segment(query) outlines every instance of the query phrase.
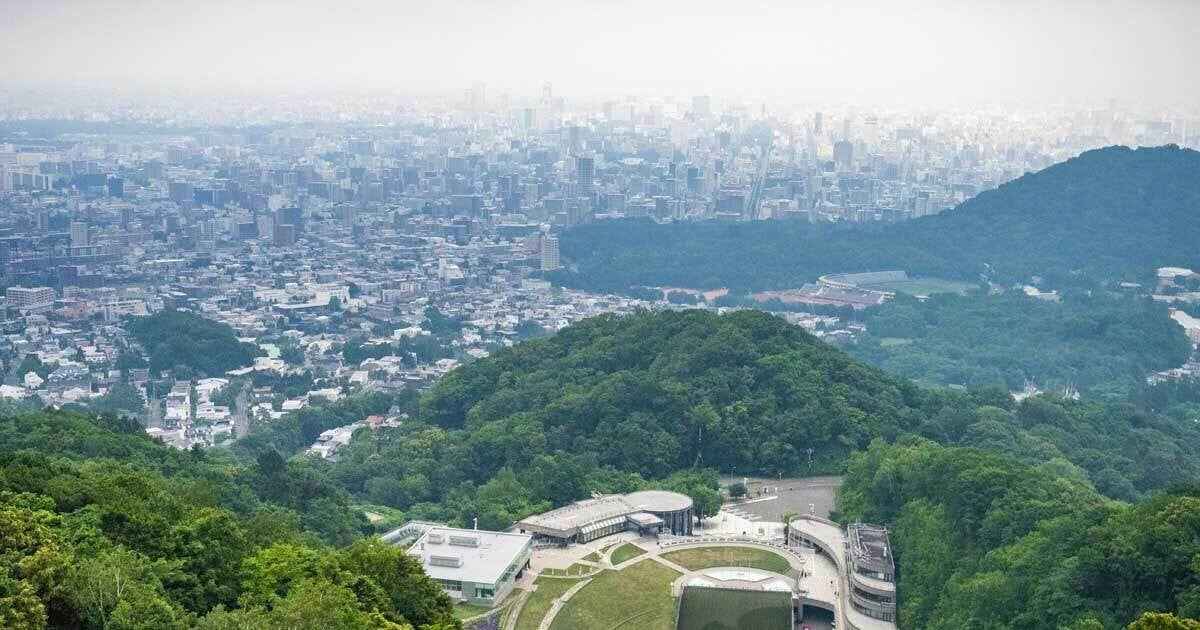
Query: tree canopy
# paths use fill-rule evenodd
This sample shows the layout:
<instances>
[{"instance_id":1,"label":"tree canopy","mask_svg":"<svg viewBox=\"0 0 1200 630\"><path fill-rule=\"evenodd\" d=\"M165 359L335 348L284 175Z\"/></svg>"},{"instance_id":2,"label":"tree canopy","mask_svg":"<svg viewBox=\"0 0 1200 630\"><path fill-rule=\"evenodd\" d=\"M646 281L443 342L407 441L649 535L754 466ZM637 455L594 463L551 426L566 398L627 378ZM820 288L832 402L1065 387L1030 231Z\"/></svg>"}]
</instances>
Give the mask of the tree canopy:
<instances>
[{"instance_id":1,"label":"tree canopy","mask_svg":"<svg viewBox=\"0 0 1200 630\"><path fill-rule=\"evenodd\" d=\"M1162 266L1200 267L1200 254L1193 245L1200 240L1200 224L1193 219L1200 210L1200 153L1172 146L1154 148L1111 147L1092 151L982 193L951 210L893 225L833 225L791 221L653 223L647 220L602 221L575 227L561 235L561 253L574 269L551 273L556 283L593 290L626 291L635 286L669 286L702 289L725 287L734 292L794 287L828 273L902 269L916 275L975 281L981 277L1007 284L1041 276L1051 286L1093 286L1125 280L1152 280L1155 269Z\"/></svg>"},{"instance_id":2,"label":"tree canopy","mask_svg":"<svg viewBox=\"0 0 1200 630\"><path fill-rule=\"evenodd\" d=\"M178 366L185 366L209 376L218 376L229 370L250 365L261 352L252 345L239 342L230 327L187 311L165 309L148 317L128 318L126 322L128 330L149 355L151 369L157 371L172 369Z\"/></svg>"},{"instance_id":3,"label":"tree canopy","mask_svg":"<svg viewBox=\"0 0 1200 630\"><path fill-rule=\"evenodd\" d=\"M1019 392L1027 378L1048 391L1072 387L1084 392L1116 388L1127 396L1152 372L1179 366L1188 359L1192 347L1182 328L1169 318L1166 307L1147 300L1122 300L1072 295L1058 303L1029 297L1017 291L996 295L936 295L922 302L901 295L864 316L868 332L846 350L852 355L894 374L937 385L954 384L972 388L1003 387Z\"/></svg>"},{"instance_id":4,"label":"tree canopy","mask_svg":"<svg viewBox=\"0 0 1200 630\"><path fill-rule=\"evenodd\" d=\"M900 627L939 629L978 628L1116 628L1132 622L1143 611L1170 611L1192 619L1200 614L1200 487L1194 483L1159 492L1133 505L1105 499L1085 483L1052 467L1023 464L1005 456L971 448L948 448L918 440L908 440L892 445L879 441L852 457L838 500L839 518L891 524L891 537L897 566ZM1130 628L1187 628L1184 622L1172 626L1168 615L1138 619Z\"/></svg>"},{"instance_id":5,"label":"tree canopy","mask_svg":"<svg viewBox=\"0 0 1200 630\"><path fill-rule=\"evenodd\" d=\"M360 514L350 510L345 493L296 462L285 462L274 452L249 466L215 452L180 452L148 438L136 422L111 416L89 418L64 412L38 412L0 418L0 626L22 630L47 627L100 629L245 628L298 627L458 629L448 597L403 550L362 536L368 530Z\"/></svg>"}]
</instances>

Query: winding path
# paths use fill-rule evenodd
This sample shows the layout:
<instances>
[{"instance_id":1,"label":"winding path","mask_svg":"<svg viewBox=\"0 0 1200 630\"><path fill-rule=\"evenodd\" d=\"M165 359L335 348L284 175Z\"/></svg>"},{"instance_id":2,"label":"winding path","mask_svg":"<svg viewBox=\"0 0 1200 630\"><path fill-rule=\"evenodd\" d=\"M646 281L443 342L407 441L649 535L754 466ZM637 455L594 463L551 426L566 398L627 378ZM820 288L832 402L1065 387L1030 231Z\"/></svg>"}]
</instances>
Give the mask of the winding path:
<instances>
[{"instance_id":1,"label":"winding path","mask_svg":"<svg viewBox=\"0 0 1200 630\"><path fill-rule=\"evenodd\" d=\"M581 589L591 582L591 578L587 578L574 585L552 603L551 607L540 623L539 630L549 630L554 619L563 606Z\"/></svg>"}]
</instances>

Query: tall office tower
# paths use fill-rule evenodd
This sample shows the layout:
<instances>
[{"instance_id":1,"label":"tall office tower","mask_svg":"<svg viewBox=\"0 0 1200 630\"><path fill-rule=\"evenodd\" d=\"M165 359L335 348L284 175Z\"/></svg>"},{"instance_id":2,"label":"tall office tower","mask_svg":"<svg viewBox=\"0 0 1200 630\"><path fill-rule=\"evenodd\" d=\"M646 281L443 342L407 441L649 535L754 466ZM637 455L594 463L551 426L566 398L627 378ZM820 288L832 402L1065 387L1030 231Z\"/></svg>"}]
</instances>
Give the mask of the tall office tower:
<instances>
[{"instance_id":1,"label":"tall office tower","mask_svg":"<svg viewBox=\"0 0 1200 630\"><path fill-rule=\"evenodd\" d=\"M853 143L843 140L834 143L833 152L834 162L840 167L848 169L851 167L853 155Z\"/></svg>"},{"instance_id":2,"label":"tall office tower","mask_svg":"<svg viewBox=\"0 0 1200 630\"><path fill-rule=\"evenodd\" d=\"M274 220L272 216L268 215L257 215L255 219L259 236L265 238L273 237L274 232Z\"/></svg>"},{"instance_id":3,"label":"tall office tower","mask_svg":"<svg viewBox=\"0 0 1200 630\"><path fill-rule=\"evenodd\" d=\"M296 233L295 226L288 224L281 224L277 223L274 227L274 233L273 237L274 245L279 246L287 246L296 243Z\"/></svg>"},{"instance_id":4,"label":"tall office tower","mask_svg":"<svg viewBox=\"0 0 1200 630\"><path fill-rule=\"evenodd\" d=\"M472 111L477 113L483 111L486 104L486 91L485 84L481 82L475 82L470 90L470 106Z\"/></svg>"},{"instance_id":5,"label":"tall office tower","mask_svg":"<svg viewBox=\"0 0 1200 630\"><path fill-rule=\"evenodd\" d=\"M576 158L576 163L577 177L579 185L580 194L585 195L590 195L593 189L594 171L594 158L581 156Z\"/></svg>"},{"instance_id":6,"label":"tall office tower","mask_svg":"<svg viewBox=\"0 0 1200 630\"><path fill-rule=\"evenodd\" d=\"M180 203L191 202L194 198L194 193L192 185L186 182L171 182L169 185L169 198L176 203Z\"/></svg>"},{"instance_id":7,"label":"tall office tower","mask_svg":"<svg viewBox=\"0 0 1200 630\"><path fill-rule=\"evenodd\" d=\"M72 221L70 225L70 239L72 247L86 247L90 244L88 226L87 222L77 221Z\"/></svg>"},{"instance_id":8,"label":"tall office tower","mask_svg":"<svg viewBox=\"0 0 1200 630\"><path fill-rule=\"evenodd\" d=\"M544 235L541 240L541 271L548 271L560 268L559 253L559 241L557 237L549 235Z\"/></svg>"},{"instance_id":9,"label":"tall office tower","mask_svg":"<svg viewBox=\"0 0 1200 630\"><path fill-rule=\"evenodd\" d=\"M276 214L277 223L287 224L295 227L297 234L303 233L303 212L301 207L286 207L278 210Z\"/></svg>"},{"instance_id":10,"label":"tall office tower","mask_svg":"<svg viewBox=\"0 0 1200 630\"><path fill-rule=\"evenodd\" d=\"M345 204L342 208L342 217L343 225L348 228L352 228L356 221L356 210L354 206L350 204Z\"/></svg>"},{"instance_id":11,"label":"tall office tower","mask_svg":"<svg viewBox=\"0 0 1200 630\"><path fill-rule=\"evenodd\" d=\"M816 136L820 136L822 132L823 114L820 112L815 112L814 118L813 129L813 134Z\"/></svg>"},{"instance_id":12,"label":"tall office tower","mask_svg":"<svg viewBox=\"0 0 1200 630\"><path fill-rule=\"evenodd\" d=\"M134 208L131 206L126 206L121 209L121 226L124 231L129 231L133 222L134 216Z\"/></svg>"}]
</instances>

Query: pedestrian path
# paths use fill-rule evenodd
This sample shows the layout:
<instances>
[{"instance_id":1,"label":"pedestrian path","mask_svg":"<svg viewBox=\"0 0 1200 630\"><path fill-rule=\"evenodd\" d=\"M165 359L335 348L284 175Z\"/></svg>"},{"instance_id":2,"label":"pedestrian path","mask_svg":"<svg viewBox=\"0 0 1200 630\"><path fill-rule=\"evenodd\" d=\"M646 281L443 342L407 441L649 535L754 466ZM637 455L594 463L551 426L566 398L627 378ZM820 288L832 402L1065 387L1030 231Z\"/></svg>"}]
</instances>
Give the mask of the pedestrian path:
<instances>
[{"instance_id":1,"label":"pedestrian path","mask_svg":"<svg viewBox=\"0 0 1200 630\"><path fill-rule=\"evenodd\" d=\"M539 630L549 630L555 617L561 609L577 592L590 583L591 578L587 578L574 585L561 596L552 603L551 607L540 623Z\"/></svg>"}]
</instances>

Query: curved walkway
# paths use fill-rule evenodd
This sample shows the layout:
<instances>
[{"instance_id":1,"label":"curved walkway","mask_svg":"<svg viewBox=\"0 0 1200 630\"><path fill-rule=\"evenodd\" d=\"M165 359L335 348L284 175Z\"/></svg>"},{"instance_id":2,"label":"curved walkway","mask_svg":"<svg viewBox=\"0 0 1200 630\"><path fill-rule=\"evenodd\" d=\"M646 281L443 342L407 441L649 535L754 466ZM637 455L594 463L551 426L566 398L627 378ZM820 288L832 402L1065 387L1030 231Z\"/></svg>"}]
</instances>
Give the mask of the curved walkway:
<instances>
[{"instance_id":1,"label":"curved walkway","mask_svg":"<svg viewBox=\"0 0 1200 630\"><path fill-rule=\"evenodd\" d=\"M591 578L587 578L574 585L552 603L551 607L543 618L539 626L539 630L549 630L554 619L565 604L581 589L591 582Z\"/></svg>"},{"instance_id":2,"label":"curved walkway","mask_svg":"<svg viewBox=\"0 0 1200 630\"><path fill-rule=\"evenodd\" d=\"M672 541L666 544L657 545L654 549L647 549L648 554L652 553L656 555L682 549L688 549L700 547L747 547L763 549L775 552L788 561L790 566L802 576L806 574L807 558L801 553L785 545L779 545L748 539L713 538L693 541Z\"/></svg>"},{"instance_id":3,"label":"curved walkway","mask_svg":"<svg viewBox=\"0 0 1200 630\"><path fill-rule=\"evenodd\" d=\"M524 605L532 592L528 590L521 590L517 596L516 600L511 603L509 611L504 623L504 630L516 630L517 622Z\"/></svg>"}]
</instances>

